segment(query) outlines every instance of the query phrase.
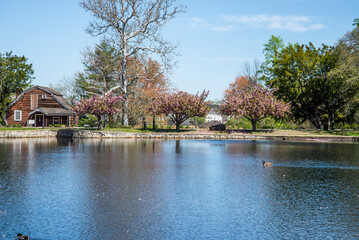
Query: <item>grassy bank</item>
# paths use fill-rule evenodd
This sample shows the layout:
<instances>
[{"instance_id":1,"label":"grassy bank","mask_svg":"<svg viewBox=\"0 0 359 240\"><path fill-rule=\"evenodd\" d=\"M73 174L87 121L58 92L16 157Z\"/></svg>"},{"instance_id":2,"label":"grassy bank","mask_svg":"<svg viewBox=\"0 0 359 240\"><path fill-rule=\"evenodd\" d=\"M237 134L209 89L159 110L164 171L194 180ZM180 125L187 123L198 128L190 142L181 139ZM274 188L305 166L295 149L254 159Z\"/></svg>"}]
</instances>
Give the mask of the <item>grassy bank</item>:
<instances>
[{"instance_id":1,"label":"grassy bank","mask_svg":"<svg viewBox=\"0 0 359 240\"><path fill-rule=\"evenodd\" d=\"M333 131L315 130L267 130L269 129L263 130L254 131L248 130L244 130L236 132L228 133L225 131L221 132L217 131L210 131L207 129L181 129L179 132L174 129L148 129L145 132L143 129L133 128L125 128L106 128L102 131L111 132L115 132L138 133L162 133L195 134L220 134L243 135L247 135L270 136L319 136L317 137L324 136L359 136L359 131L355 130L337 130ZM97 129L93 129L91 130L97 131Z\"/></svg>"},{"instance_id":2,"label":"grassy bank","mask_svg":"<svg viewBox=\"0 0 359 240\"><path fill-rule=\"evenodd\" d=\"M106 128L101 131L108 132L114 132L137 133L163 133L186 134L219 134L242 135L246 135L269 136L319 136L347 136L354 137L359 136L359 130L337 130L333 131L315 130L260 130L256 131L246 130L236 130L231 133L214 131L210 131L207 129L181 129L179 132L174 129L154 129L150 128L145 131L141 129L133 127L125 127L121 128ZM20 131L39 130L37 131L46 130L54 130L67 129L80 130L99 131L95 128L58 128L54 127L48 128L38 128L16 127L0 127L0 131Z\"/></svg>"}]
</instances>

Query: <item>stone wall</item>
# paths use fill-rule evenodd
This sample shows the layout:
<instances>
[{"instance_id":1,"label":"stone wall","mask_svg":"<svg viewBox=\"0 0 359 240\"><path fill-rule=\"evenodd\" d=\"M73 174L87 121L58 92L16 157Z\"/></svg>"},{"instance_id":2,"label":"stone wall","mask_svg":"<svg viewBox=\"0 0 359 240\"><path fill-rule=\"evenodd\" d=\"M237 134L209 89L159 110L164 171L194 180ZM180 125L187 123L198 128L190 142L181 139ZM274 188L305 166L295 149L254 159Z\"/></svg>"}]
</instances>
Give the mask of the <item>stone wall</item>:
<instances>
[{"instance_id":1,"label":"stone wall","mask_svg":"<svg viewBox=\"0 0 359 240\"><path fill-rule=\"evenodd\" d=\"M131 138L154 139L221 139L225 140L228 139L241 140L245 139L252 140L277 140L300 141L329 142L359 142L359 137L333 136L265 136L244 134L240 135L224 134L204 134L188 133L190 134L182 133L129 133L119 132L95 131L79 130L61 129L59 130L31 130L9 131L0 131L0 138L44 138L49 137L72 138Z\"/></svg>"},{"instance_id":2,"label":"stone wall","mask_svg":"<svg viewBox=\"0 0 359 240\"><path fill-rule=\"evenodd\" d=\"M134 133L112 132L91 131L81 130L59 130L57 136L57 137L76 138L136 138L159 139L255 139L265 139L264 137L256 136L251 136L220 134L196 134L190 133L192 134L187 134L179 133L181 134L171 133Z\"/></svg>"},{"instance_id":3,"label":"stone wall","mask_svg":"<svg viewBox=\"0 0 359 240\"><path fill-rule=\"evenodd\" d=\"M56 130L21 130L17 131L0 131L0 138L29 138L48 137L56 137L58 131Z\"/></svg>"}]
</instances>

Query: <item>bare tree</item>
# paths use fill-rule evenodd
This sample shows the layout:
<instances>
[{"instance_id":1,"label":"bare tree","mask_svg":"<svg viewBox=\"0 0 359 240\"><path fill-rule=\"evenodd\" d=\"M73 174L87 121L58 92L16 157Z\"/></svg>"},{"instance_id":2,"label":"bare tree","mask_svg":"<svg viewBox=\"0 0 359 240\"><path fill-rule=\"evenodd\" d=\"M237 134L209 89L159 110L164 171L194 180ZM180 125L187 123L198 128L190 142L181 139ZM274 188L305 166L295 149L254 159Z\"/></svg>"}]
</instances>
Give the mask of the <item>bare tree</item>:
<instances>
[{"instance_id":1,"label":"bare tree","mask_svg":"<svg viewBox=\"0 0 359 240\"><path fill-rule=\"evenodd\" d=\"M73 105L74 101L79 101L84 94L85 94L82 89L82 88L78 86L78 81L82 76L82 74L78 72L79 73L75 73L73 76L67 77L69 76L64 76L61 80L54 84L55 83L50 83L49 86L50 88L55 90L61 93L62 93Z\"/></svg>"},{"instance_id":2,"label":"bare tree","mask_svg":"<svg viewBox=\"0 0 359 240\"><path fill-rule=\"evenodd\" d=\"M84 0L79 4L93 15L94 19L87 30L88 33L94 36L104 35L111 39L118 48L121 55L121 69L118 74L117 85L109 90L121 89L124 98L123 117L123 124L128 126L128 89L132 84L138 80L139 76L127 73L127 66L130 61L142 62L141 59L146 58L150 55L156 55L160 57L164 68L169 69L172 64L171 60L175 54L175 49L177 46L172 44L161 37L161 32L164 26L179 13L184 12L185 7L181 5L177 5L175 0Z\"/></svg>"},{"instance_id":3,"label":"bare tree","mask_svg":"<svg viewBox=\"0 0 359 240\"><path fill-rule=\"evenodd\" d=\"M259 60L255 59L254 59L252 63L248 61L247 61L243 63L243 70L242 75L246 77L248 77L247 78L251 84L252 85L257 85L259 82L260 72L260 68L261 64Z\"/></svg>"}]
</instances>

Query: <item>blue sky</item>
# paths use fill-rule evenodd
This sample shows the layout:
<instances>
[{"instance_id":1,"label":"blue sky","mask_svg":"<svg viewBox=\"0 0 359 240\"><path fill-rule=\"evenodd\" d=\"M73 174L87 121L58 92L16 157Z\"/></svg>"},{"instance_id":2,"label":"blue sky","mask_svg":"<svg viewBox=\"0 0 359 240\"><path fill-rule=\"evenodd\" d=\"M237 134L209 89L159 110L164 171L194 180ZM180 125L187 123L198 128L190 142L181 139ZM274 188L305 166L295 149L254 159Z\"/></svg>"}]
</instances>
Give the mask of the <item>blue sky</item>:
<instances>
[{"instance_id":1,"label":"blue sky","mask_svg":"<svg viewBox=\"0 0 359 240\"><path fill-rule=\"evenodd\" d=\"M180 44L178 50L181 55L177 60L177 65L170 78L175 87L193 93L205 89L210 91L210 100L219 99L223 96L223 92L234 79L236 75L241 74L243 62L255 59L262 60L263 56L262 52L263 46L269 39L271 35L281 36L285 42L314 43L317 47L322 43L332 45L352 27L353 18L359 18L359 0L220 0L183 0L179 1L188 7L185 13L180 15L168 25L163 33L164 37ZM0 53L11 51L18 55L25 55L33 65L35 72L34 84L47 86L50 82L54 83L59 82L65 77L70 77L76 72L82 70L82 52L86 46L93 46L98 40L85 33L86 28L92 17L79 6L79 0L0 0Z\"/></svg>"}]
</instances>

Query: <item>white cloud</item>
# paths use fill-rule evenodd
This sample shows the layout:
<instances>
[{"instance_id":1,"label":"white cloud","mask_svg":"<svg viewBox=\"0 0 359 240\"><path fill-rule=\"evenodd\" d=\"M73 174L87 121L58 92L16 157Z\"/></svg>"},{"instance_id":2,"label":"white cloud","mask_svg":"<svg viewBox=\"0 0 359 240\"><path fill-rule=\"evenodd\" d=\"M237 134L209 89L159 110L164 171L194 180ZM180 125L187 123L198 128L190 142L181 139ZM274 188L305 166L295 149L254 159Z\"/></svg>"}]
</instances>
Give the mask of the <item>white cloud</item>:
<instances>
[{"instance_id":1,"label":"white cloud","mask_svg":"<svg viewBox=\"0 0 359 240\"><path fill-rule=\"evenodd\" d=\"M322 24L314 24L310 25L310 28L314 30L318 30L323 28L326 27Z\"/></svg>"},{"instance_id":2,"label":"white cloud","mask_svg":"<svg viewBox=\"0 0 359 240\"><path fill-rule=\"evenodd\" d=\"M226 15L222 16L223 20L232 24L239 24L239 26L243 25L248 27L255 28L262 28L273 29L286 30L296 32L304 32L310 30L317 30L322 29L325 25L318 23L314 23L314 21L311 17L307 16L302 16L288 15L284 16L278 15L272 15L260 14L258 15L250 15L252 16L244 15L236 15L238 16L230 15Z\"/></svg>"},{"instance_id":3,"label":"white cloud","mask_svg":"<svg viewBox=\"0 0 359 240\"><path fill-rule=\"evenodd\" d=\"M189 18L185 20L190 24L188 25L194 28L203 28L208 27L208 23L203 19L202 18L192 17L194 18Z\"/></svg>"},{"instance_id":4,"label":"white cloud","mask_svg":"<svg viewBox=\"0 0 359 240\"><path fill-rule=\"evenodd\" d=\"M236 28L232 25L222 25L220 26L216 26L212 27L212 30L219 32L226 32L234 30Z\"/></svg>"},{"instance_id":5,"label":"white cloud","mask_svg":"<svg viewBox=\"0 0 359 240\"><path fill-rule=\"evenodd\" d=\"M218 32L227 32L231 31L235 29L235 26L228 24L214 24L210 23L205 20L201 18L195 17L191 18L189 18L185 19L185 20L190 27L198 29L209 29Z\"/></svg>"},{"instance_id":6,"label":"white cloud","mask_svg":"<svg viewBox=\"0 0 359 240\"><path fill-rule=\"evenodd\" d=\"M275 15L260 14L256 15L224 15L216 19L216 24L209 22L204 19L196 17L185 19L190 27L195 28L209 29L213 31L220 32L229 32L235 30L246 28L271 29L269 30L285 30L295 32L305 32L311 30L319 30L325 27L323 24L315 22L315 20L313 17L297 15Z\"/></svg>"}]
</instances>

